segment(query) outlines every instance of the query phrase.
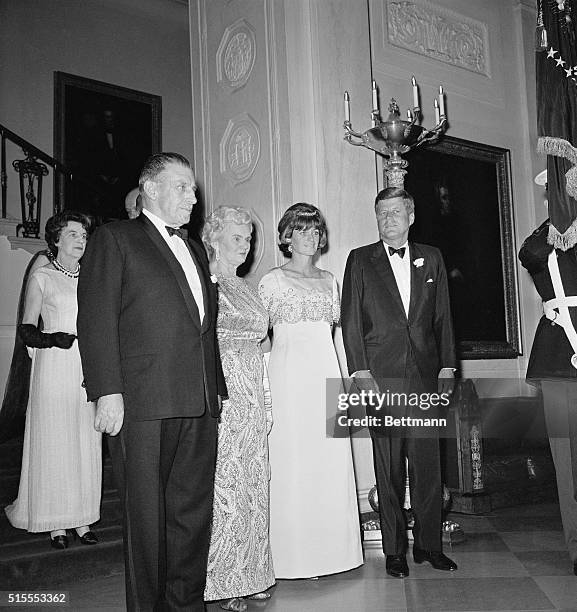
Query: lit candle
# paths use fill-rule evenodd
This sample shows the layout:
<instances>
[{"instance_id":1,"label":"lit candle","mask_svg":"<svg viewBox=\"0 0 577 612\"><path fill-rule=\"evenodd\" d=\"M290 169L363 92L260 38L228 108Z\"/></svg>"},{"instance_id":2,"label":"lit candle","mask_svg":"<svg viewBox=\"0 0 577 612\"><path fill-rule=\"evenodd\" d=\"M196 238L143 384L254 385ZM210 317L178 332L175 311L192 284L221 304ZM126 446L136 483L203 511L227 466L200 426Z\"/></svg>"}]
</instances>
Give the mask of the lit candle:
<instances>
[{"instance_id":1,"label":"lit candle","mask_svg":"<svg viewBox=\"0 0 577 612\"><path fill-rule=\"evenodd\" d=\"M440 115L439 104L437 99L434 100L435 121L436 123L434 124L438 125L440 122Z\"/></svg>"},{"instance_id":2,"label":"lit candle","mask_svg":"<svg viewBox=\"0 0 577 612\"><path fill-rule=\"evenodd\" d=\"M445 108L444 93L442 85L440 85L439 88L439 100L440 114L441 116L445 116Z\"/></svg>"},{"instance_id":3,"label":"lit candle","mask_svg":"<svg viewBox=\"0 0 577 612\"><path fill-rule=\"evenodd\" d=\"M415 78L413 74L411 81L412 82L413 100L413 107L416 108L420 108L419 100L419 96L417 83Z\"/></svg>"},{"instance_id":4,"label":"lit candle","mask_svg":"<svg viewBox=\"0 0 577 612\"><path fill-rule=\"evenodd\" d=\"M375 80L373 80L372 83L372 101L373 111L379 112L378 104L378 101L377 88Z\"/></svg>"},{"instance_id":5,"label":"lit candle","mask_svg":"<svg viewBox=\"0 0 577 612\"><path fill-rule=\"evenodd\" d=\"M344 104L345 122L350 122L350 97L348 91L345 91L344 96Z\"/></svg>"}]
</instances>

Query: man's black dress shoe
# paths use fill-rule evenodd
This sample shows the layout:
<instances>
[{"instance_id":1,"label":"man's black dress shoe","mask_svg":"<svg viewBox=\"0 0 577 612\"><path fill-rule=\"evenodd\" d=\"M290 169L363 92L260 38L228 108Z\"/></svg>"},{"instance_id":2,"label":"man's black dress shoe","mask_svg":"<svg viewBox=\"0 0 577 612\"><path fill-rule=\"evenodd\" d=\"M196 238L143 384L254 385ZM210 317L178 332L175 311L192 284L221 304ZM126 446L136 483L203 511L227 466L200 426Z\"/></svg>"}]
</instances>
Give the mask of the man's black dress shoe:
<instances>
[{"instance_id":1,"label":"man's black dress shoe","mask_svg":"<svg viewBox=\"0 0 577 612\"><path fill-rule=\"evenodd\" d=\"M66 535L56 535L58 536L51 537L51 545L53 548L62 550L68 548L68 539Z\"/></svg>"},{"instance_id":2,"label":"man's black dress shoe","mask_svg":"<svg viewBox=\"0 0 577 612\"><path fill-rule=\"evenodd\" d=\"M86 531L82 536L78 536L77 532L74 532L75 534L79 539L82 544L89 545L94 545L98 543L98 539L95 533L91 531Z\"/></svg>"},{"instance_id":3,"label":"man's black dress shoe","mask_svg":"<svg viewBox=\"0 0 577 612\"><path fill-rule=\"evenodd\" d=\"M439 551L427 551L414 546L413 547L413 558L415 562L419 564L427 560L435 569L446 571L454 571L458 569L458 565L454 562L443 553Z\"/></svg>"},{"instance_id":4,"label":"man's black dress shoe","mask_svg":"<svg viewBox=\"0 0 577 612\"><path fill-rule=\"evenodd\" d=\"M386 572L391 576L397 578L403 578L409 576L409 570L405 555L386 555Z\"/></svg>"}]
</instances>

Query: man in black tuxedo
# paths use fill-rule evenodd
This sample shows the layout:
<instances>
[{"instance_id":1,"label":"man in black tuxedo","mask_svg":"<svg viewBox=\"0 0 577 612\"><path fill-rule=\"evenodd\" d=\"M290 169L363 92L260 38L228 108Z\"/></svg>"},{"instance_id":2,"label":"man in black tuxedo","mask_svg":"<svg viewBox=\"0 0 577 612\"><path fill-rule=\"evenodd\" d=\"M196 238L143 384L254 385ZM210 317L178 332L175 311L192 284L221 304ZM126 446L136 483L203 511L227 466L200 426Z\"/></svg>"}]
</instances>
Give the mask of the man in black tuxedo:
<instances>
[{"instance_id":1,"label":"man in black tuxedo","mask_svg":"<svg viewBox=\"0 0 577 612\"><path fill-rule=\"evenodd\" d=\"M220 400L226 393L215 333L217 296L216 285L212 284L204 249L186 237L180 227L188 222L195 202L196 180L187 158L173 152L150 156L142 170L139 183L144 209L138 218L103 225L93 234L83 260L78 289L78 336L88 399L97 402L95 429L110 434L109 445L123 503L127 609L205 611L203 600L212 510L217 431Z\"/></svg>"},{"instance_id":2,"label":"man in black tuxedo","mask_svg":"<svg viewBox=\"0 0 577 612\"><path fill-rule=\"evenodd\" d=\"M384 393L390 386L395 393L449 393L452 389L456 362L446 272L439 250L430 246L408 242L409 229L414 221L414 200L405 190L392 187L379 192L374 202L380 241L351 251L348 258L343 282L342 311L343 337L349 371L360 391ZM408 458L411 502L415 515L413 558L417 562L428 561L438 570L457 570L457 565L442 553L442 496L438 429L418 430L409 426L395 430L383 425L370 428L377 486L383 547L387 573L395 577L407 577L409 573L406 557L407 540L403 505L405 493L405 465ZM418 407L396 406L391 416L421 418L430 416ZM384 420L385 412L367 406L367 412Z\"/></svg>"}]
</instances>

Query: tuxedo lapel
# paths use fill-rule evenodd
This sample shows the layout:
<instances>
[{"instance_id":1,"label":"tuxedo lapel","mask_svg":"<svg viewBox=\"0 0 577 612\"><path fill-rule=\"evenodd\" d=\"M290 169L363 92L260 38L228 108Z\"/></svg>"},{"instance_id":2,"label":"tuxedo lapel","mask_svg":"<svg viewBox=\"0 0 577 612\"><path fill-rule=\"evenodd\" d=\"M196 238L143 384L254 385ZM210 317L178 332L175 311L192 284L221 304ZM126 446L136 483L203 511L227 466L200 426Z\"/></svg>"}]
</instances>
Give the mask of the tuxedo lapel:
<instances>
[{"instance_id":1,"label":"tuxedo lapel","mask_svg":"<svg viewBox=\"0 0 577 612\"><path fill-rule=\"evenodd\" d=\"M204 253L199 252L200 246L189 238L185 242L190 252L197 269L202 288L204 307L204 316L202 324L202 330L208 329L211 325L213 313L212 314L210 293L213 289L211 281L208 272L208 268L202 264Z\"/></svg>"},{"instance_id":2,"label":"tuxedo lapel","mask_svg":"<svg viewBox=\"0 0 577 612\"><path fill-rule=\"evenodd\" d=\"M380 241L375 246L371 260L371 261L382 280L386 290L404 318L406 318L406 316L400 293L387 255L385 251L383 243Z\"/></svg>"},{"instance_id":3,"label":"tuxedo lapel","mask_svg":"<svg viewBox=\"0 0 577 612\"><path fill-rule=\"evenodd\" d=\"M197 327L201 327L199 311L182 267L169 247L152 222L142 213L137 219L142 222L142 226L145 232L154 244L174 275L186 304L187 308L192 319ZM199 268L201 267L194 261L195 265ZM198 276L202 276L200 272Z\"/></svg>"},{"instance_id":4,"label":"tuxedo lapel","mask_svg":"<svg viewBox=\"0 0 577 612\"><path fill-rule=\"evenodd\" d=\"M419 304L421 299L423 286L422 279L423 278L422 269L424 268L415 266L413 262L422 256L418 246L413 243L409 243L408 254L411 263L410 270L410 281L411 289L408 316L409 321L411 321L414 315L415 308Z\"/></svg>"}]
</instances>

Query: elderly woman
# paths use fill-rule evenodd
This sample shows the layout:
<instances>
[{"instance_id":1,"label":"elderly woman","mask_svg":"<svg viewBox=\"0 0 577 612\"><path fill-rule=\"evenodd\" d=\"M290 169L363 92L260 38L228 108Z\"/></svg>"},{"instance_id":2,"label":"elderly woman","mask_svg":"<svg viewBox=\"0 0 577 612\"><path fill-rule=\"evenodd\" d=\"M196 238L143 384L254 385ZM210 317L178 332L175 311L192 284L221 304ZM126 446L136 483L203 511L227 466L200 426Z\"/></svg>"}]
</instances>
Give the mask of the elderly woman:
<instances>
[{"instance_id":1,"label":"elderly woman","mask_svg":"<svg viewBox=\"0 0 577 612\"><path fill-rule=\"evenodd\" d=\"M247 609L246 599L265 600L271 596L265 590L275 583L268 535L269 493L269 473L267 436L271 423L270 401L265 405L263 358L259 343L267 336L268 317L254 288L236 275L238 267L243 264L250 249L252 229L252 216L245 208L221 206L206 219L202 237L211 261L211 271L219 290L217 330L220 352L229 398L224 404L219 429L212 532L207 573L205 600L221 600L220 607L225 610L242 611Z\"/></svg>"},{"instance_id":2,"label":"elderly woman","mask_svg":"<svg viewBox=\"0 0 577 612\"><path fill-rule=\"evenodd\" d=\"M68 547L66 529L74 529L82 544L96 544L98 540L88 526L99 520L101 488L101 435L94 428L94 404L87 402L76 335L77 302L76 297L80 260L85 250L89 221L84 215L71 211L64 211L47 220L46 241L55 258L51 262L32 271L27 285L24 314L17 331L33 356L25 429L22 466L18 497L5 511L12 526L34 532L50 531L52 548L63 549ZM42 331L37 327L41 316L44 326Z\"/></svg>"},{"instance_id":3,"label":"elderly woman","mask_svg":"<svg viewBox=\"0 0 577 612\"><path fill-rule=\"evenodd\" d=\"M327 242L327 228L320 211L309 203L299 203L289 207L278 224L280 249L290 259L284 266L273 269L260 280L259 293L269 314L274 333L270 362L270 389L275 402L275 424L270 437L271 491L270 535L276 578L311 578L352 569L363 563L350 439L346 438L327 438L326 423L328 412L336 412L336 406L327 406L326 394L327 380L340 381L341 375L332 339L332 327L340 318L339 298L335 277L329 272L316 267L314 259ZM311 502L313 498L315 512L321 520L311 520Z\"/></svg>"}]
</instances>

